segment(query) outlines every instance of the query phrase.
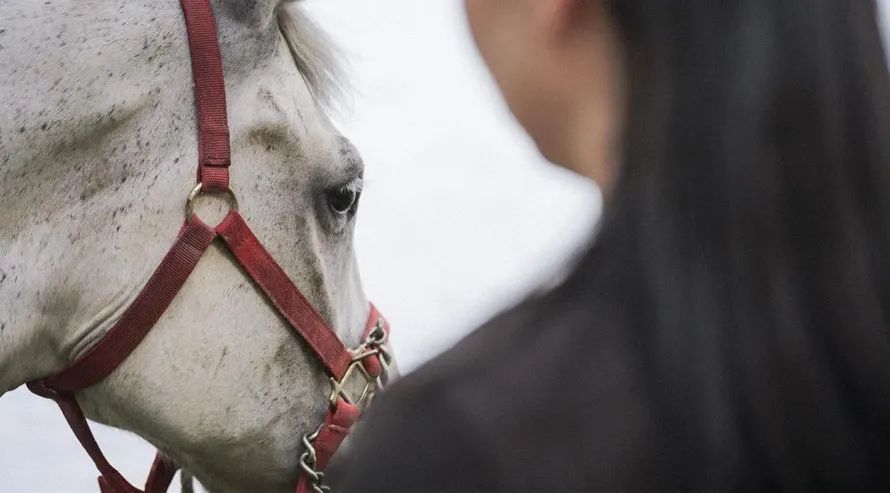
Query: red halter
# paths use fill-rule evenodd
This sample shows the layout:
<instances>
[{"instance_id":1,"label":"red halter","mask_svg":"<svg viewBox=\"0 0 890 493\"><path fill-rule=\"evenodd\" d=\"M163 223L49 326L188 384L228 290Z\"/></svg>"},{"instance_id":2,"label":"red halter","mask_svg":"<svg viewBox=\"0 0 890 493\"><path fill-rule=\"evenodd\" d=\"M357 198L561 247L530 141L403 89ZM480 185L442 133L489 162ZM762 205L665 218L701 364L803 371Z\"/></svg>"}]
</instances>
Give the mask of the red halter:
<instances>
[{"instance_id":1,"label":"red halter","mask_svg":"<svg viewBox=\"0 0 890 493\"><path fill-rule=\"evenodd\" d=\"M99 482L102 493L140 493L105 458L94 438L74 393L96 384L118 368L145 337L171 303L210 244L218 238L227 247L244 270L289 324L311 347L331 380L330 405L318 430L304 437L297 492L325 491L322 472L366 404L385 378L389 355L385 345L389 330L388 325L372 304L362 344L354 350L348 349L265 249L236 210L234 195L229 187L230 148L222 64L213 13L208 0L181 0L189 39L198 121L198 182L187 203L187 217L176 240L138 296L108 333L93 347L63 372L27 383L32 392L57 402L74 433L101 473ZM191 212L192 200L201 193L225 193L231 201L232 209L216 227L209 227ZM145 486L145 493L165 492L179 466L158 451ZM354 377L361 377L364 385L360 397L351 397L344 387Z\"/></svg>"}]
</instances>

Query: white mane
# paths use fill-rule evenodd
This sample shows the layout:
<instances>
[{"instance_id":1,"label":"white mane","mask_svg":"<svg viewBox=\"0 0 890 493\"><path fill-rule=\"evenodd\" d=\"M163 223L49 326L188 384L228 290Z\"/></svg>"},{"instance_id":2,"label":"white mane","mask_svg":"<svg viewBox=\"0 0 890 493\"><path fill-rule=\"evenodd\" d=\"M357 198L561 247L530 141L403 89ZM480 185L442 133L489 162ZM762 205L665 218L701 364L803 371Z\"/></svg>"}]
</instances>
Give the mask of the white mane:
<instances>
[{"instance_id":1,"label":"white mane","mask_svg":"<svg viewBox=\"0 0 890 493\"><path fill-rule=\"evenodd\" d=\"M307 14L301 7L294 3L284 3L277 8L276 16L278 25L287 43L298 69L321 107L329 110L336 106L347 85L343 76L340 53L330 38Z\"/></svg>"}]
</instances>

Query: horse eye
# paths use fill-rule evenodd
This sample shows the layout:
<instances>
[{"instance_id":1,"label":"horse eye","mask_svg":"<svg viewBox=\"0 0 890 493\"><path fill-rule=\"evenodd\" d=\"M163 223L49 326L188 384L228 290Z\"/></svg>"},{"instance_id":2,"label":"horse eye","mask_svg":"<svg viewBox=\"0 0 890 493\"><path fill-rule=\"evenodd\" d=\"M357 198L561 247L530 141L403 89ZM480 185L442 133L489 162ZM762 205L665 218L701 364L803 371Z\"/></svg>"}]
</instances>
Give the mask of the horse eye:
<instances>
[{"instance_id":1,"label":"horse eye","mask_svg":"<svg viewBox=\"0 0 890 493\"><path fill-rule=\"evenodd\" d=\"M360 192L350 187L345 186L331 191L327 193L327 201L332 211L339 215L345 215L353 211L360 195Z\"/></svg>"}]
</instances>

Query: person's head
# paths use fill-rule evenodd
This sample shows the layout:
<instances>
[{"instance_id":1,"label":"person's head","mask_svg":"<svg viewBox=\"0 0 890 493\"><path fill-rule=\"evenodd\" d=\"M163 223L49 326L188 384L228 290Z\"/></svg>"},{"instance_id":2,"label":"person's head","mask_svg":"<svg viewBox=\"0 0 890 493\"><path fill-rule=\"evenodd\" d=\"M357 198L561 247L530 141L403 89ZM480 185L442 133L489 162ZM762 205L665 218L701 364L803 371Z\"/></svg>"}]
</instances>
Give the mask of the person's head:
<instances>
[{"instance_id":1,"label":"person's head","mask_svg":"<svg viewBox=\"0 0 890 493\"><path fill-rule=\"evenodd\" d=\"M638 392L647 404L654 475L691 487L841 486L856 483L890 486L890 253L890 83L873 1L821 0L666 1L660 0L466 0L467 14L478 46L513 112L548 158L593 177L609 195L597 238L571 278L558 291L577 323L591 325L589 345L604 344L602 326L619 328L605 333L638 357L624 363L642 376Z\"/></svg>"},{"instance_id":2,"label":"person's head","mask_svg":"<svg viewBox=\"0 0 890 493\"><path fill-rule=\"evenodd\" d=\"M623 95L624 85L622 59L616 26L609 17L602 2L569 0L466 0L466 8L470 26L480 52L489 67L511 110L533 139L546 158L591 177L605 189L610 187L617 162L617 136L624 104Z\"/></svg>"}]
</instances>

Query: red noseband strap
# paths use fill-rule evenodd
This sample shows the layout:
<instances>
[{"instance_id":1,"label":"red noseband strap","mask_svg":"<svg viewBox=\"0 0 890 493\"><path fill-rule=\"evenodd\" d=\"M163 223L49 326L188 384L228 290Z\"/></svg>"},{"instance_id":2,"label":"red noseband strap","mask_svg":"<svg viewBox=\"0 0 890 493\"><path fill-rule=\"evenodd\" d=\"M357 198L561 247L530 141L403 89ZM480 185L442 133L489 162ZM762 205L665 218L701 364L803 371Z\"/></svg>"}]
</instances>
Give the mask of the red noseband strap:
<instances>
[{"instance_id":1,"label":"red noseband strap","mask_svg":"<svg viewBox=\"0 0 890 493\"><path fill-rule=\"evenodd\" d=\"M172 302L212 242L220 238L241 266L299 337L305 341L317 356L333 385L328 411L318 431L305 439L308 449L299 460L302 469L297 486L297 493L306 493L321 486L322 471L360 414L360 406L368 401L383 379L388 356L385 345L390 327L372 304L362 344L351 352L262 245L239 213L233 209L216 228L209 227L194 215L185 220L174 243L138 296L104 337L69 367L57 374L27 384L32 392L57 402L74 433L101 473L99 482L102 493L140 493L106 459L98 446L75 396L76 392L98 383L118 368L143 340ZM229 191L229 137L222 66L213 14L208 0L181 0L186 23L192 60L198 127L198 188L192 193ZM145 486L145 493L158 493L166 491L178 467L159 451ZM348 398L347 383L355 375L361 375L365 384L358 399Z\"/></svg>"},{"instance_id":2,"label":"red noseband strap","mask_svg":"<svg viewBox=\"0 0 890 493\"><path fill-rule=\"evenodd\" d=\"M344 374L351 361L351 356L348 350L322 317L312 306L254 235L241 216L236 213L231 213L217 226L217 231L239 263L265 294L275 307L312 348L323 365L327 373L338 378Z\"/></svg>"}]
</instances>

